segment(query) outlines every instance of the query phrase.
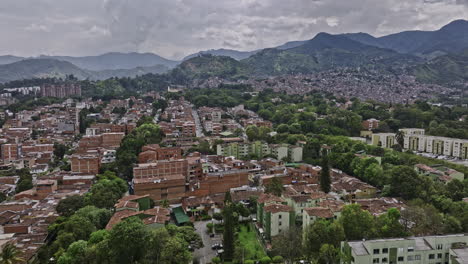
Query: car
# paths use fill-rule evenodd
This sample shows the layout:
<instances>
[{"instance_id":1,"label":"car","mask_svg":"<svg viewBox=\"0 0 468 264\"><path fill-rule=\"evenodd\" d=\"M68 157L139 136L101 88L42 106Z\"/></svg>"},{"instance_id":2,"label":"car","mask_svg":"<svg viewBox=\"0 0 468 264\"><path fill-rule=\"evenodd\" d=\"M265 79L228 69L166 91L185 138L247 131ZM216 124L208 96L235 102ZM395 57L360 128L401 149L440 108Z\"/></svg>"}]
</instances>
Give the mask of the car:
<instances>
[{"instance_id":1,"label":"car","mask_svg":"<svg viewBox=\"0 0 468 264\"><path fill-rule=\"evenodd\" d=\"M253 223L254 222L257 222L257 219L256 218L252 218Z\"/></svg>"},{"instance_id":2,"label":"car","mask_svg":"<svg viewBox=\"0 0 468 264\"><path fill-rule=\"evenodd\" d=\"M215 235L214 233L210 233L209 235L212 239Z\"/></svg>"},{"instance_id":3,"label":"car","mask_svg":"<svg viewBox=\"0 0 468 264\"><path fill-rule=\"evenodd\" d=\"M220 245L221 244L213 244L211 248L213 249L211 250L217 250L221 248Z\"/></svg>"}]
</instances>

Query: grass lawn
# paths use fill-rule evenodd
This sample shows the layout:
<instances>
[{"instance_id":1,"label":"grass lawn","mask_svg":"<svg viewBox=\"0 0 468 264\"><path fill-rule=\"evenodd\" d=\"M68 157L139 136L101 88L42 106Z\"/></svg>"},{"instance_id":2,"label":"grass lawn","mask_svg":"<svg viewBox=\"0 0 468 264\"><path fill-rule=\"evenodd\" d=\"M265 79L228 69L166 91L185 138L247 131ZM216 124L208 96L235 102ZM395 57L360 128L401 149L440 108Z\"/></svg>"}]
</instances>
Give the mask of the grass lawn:
<instances>
[{"instance_id":1,"label":"grass lawn","mask_svg":"<svg viewBox=\"0 0 468 264\"><path fill-rule=\"evenodd\" d=\"M262 246L258 240L257 239L254 228L252 225L248 224L244 224L240 225L240 231L238 235L239 244L243 246L245 250L244 252L245 256L245 259L258 260L262 258L263 257L267 256Z\"/></svg>"}]
</instances>

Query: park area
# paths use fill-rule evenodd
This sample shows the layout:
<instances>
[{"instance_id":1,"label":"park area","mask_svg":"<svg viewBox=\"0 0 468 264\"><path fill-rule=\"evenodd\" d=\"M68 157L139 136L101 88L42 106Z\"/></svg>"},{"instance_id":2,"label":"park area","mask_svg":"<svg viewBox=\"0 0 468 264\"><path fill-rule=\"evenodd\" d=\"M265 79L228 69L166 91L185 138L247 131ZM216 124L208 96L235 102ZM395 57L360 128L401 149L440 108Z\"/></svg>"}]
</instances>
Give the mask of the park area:
<instances>
[{"instance_id":1,"label":"park area","mask_svg":"<svg viewBox=\"0 0 468 264\"><path fill-rule=\"evenodd\" d=\"M267 256L262 245L260 243L257 238L254 227L249 223L245 224L239 226L240 230L238 234L238 240L240 248L238 254L243 254L245 260L260 260Z\"/></svg>"}]
</instances>

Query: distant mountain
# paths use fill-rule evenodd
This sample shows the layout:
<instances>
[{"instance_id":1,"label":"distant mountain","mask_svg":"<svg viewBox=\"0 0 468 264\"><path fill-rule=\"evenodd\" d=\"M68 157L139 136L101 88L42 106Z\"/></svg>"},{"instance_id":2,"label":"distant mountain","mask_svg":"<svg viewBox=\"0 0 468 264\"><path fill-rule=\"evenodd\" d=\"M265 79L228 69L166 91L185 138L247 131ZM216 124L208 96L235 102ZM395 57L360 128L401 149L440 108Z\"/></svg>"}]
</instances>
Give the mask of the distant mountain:
<instances>
[{"instance_id":1,"label":"distant mountain","mask_svg":"<svg viewBox=\"0 0 468 264\"><path fill-rule=\"evenodd\" d=\"M91 71L87 71L92 75L92 79L102 80L103 79L107 79L113 77L119 77L117 78L126 77L133 77L150 73L155 74L159 74L168 72L170 69L167 67L163 65L154 65L156 66L142 67L138 67L130 69L117 69L113 70Z\"/></svg>"},{"instance_id":2,"label":"distant mountain","mask_svg":"<svg viewBox=\"0 0 468 264\"><path fill-rule=\"evenodd\" d=\"M434 57L443 54L453 52L460 52L466 48L468 48L468 20L457 20L450 23L438 30L434 31L406 31L385 36L377 38L365 33L357 33L343 34L344 36L367 45L372 45L378 47L391 49L401 53L405 53L429 57Z\"/></svg>"},{"instance_id":3,"label":"distant mountain","mask_svg":"<svg viewBox=\"0 0 468 264\"><path fill-rule=\"evenodd\" d=\"M4 56L0 56L0 65L13 63L24 59L23 57L19 57L10 55L6 55Z\"/></svg>"},{"instance_id":4,"label":"distant mountain","mask_svg":"<svg viewBox=\"0 0 468 264\"><path fill-rule=\"evenodd\" d=\"M413 68L413 73L419 81L424 82L429 82L443 84L447 84L457 82L468 82L468 49L464 50L466 51L460 53L454 54L450 54L438 57L424 64L418 65Z\"/></svg>"},{"instance_id":5,"label":"distant mountain","mask_svg":"<svg viewBox=\"0 0 468 264\"><path fill-rule=\"evenodd\" d=\"M240 51L229 49L210 49L212 50L201 51L187 56L182 60L184 61L192 58L197 56L204 55L209 54L207 55L221 56L225 56L230 57L236 60L241 60L246 58L254 54L259 51Z\"/></svg>"},{"instance_id":6,"label":"distant mountain","mask_svg":"<svg viewBox=\"0 0 468 264\"><path fill-rule=\"evenodd\" d=\"M212 49L210 50L202 51L189 55L184 58L183 57L183 61L190 59L197 56L209 54L209 55L218 56L225 56L230 57L236 60L242 60L247 58L265 49L261 49L252 51L240 51L229 49ZM279 46L273 48L275 49L284 50L296 47L304 44L307 41L291 41Z\"/></svg>"},{"instance_id":7,"label":"distant mountain","mask_svg":"<svg viewBox=\"0 0 468 264\"><path fill-rule=\"evenodd\" d=\"M81 68L94 71L107 70L130 69L138 67L151 67L157 65L163 65L168 68L174 68L179 62L166 59L152 53L121 53L113 52L95 56L76 57L62 56L42 56L39 58L50 58L69 62Z\"/></svg>"},{"instance_id":8,"label":"distant mountain","mask_svg":"<svg viewBox=\"0 0 468 264\"><path fill-rule=\"evenodd\" d=\"M91 79L95 80L100 79L106 79L112 77L132 77L149 73L163 73L169 71L168 67L161 65L146 67L138 67L131 69L121 69L97 71L93 71L82 69L71 63L66 61L61 61L56 59L44 58L38 59L26 59L8 64L0 65L0 82L6 82L16 80L35 78L52 77L62 78L68 75L73 75L79 79Z\"/></svg>"},{"instance_id":9,"label":"distant mountain","mask_svg":"<svg viewBox=\"0 0 468 264\"><path fill-rule=\"evenodd\" d=\"M306 41L302 45L292 48L284 50L272 49L266 49L242 61L246 64L250 66L254 75L271 75L284 74L307 73L317 71L326 70L338 67L365 67L375 69L384 69L418 61L416 57L409 55L403 55L389 49L385 49L363 44L359 42L342 35L333 35L325 33L319 33L313 39Z\"/></svg>"},{"instance_id":10,"label":"distant mountain","mask_svg":"<svg viewBox=\"0 0 468 264\"><path fill-rule=\"evenodd\" d=\"M293 41L287 42L284 44L273 48L280 50L284 50L294 48L302 45L308 41L306 40L304 41Z\"/></svg>"},{"instance_id":11,"label":"distant mountain","mask_svg":"<svg viewBox=\"0 0 468 264\"><path fill-rule=\"evenodd\" d=\"M87 71L83 70L76 66L68 62L55 60L51 59L26 59L16 62L10 64L0 65L0 82L6 82L16 80L36 78L51 77L55 77L62 78L68 75L72 74L79 79L84 79L92 77Z\"/></svg>"},{"instance_id":12,"label":"distant mountain","mask_svg":"<svg viewBox=\"0 0 468 264\"><path fill-rule=\"evenodd\" d=\"M249 75L249 70L246 64L227 56L214 56L210 54L202 54L202 55L194 57L184 61L179 65L168 73L170 77L170 79L177 83L184 83L194 79L205 79L210 77L231 78L243 77Z\"/></svg>"}]
</instances>

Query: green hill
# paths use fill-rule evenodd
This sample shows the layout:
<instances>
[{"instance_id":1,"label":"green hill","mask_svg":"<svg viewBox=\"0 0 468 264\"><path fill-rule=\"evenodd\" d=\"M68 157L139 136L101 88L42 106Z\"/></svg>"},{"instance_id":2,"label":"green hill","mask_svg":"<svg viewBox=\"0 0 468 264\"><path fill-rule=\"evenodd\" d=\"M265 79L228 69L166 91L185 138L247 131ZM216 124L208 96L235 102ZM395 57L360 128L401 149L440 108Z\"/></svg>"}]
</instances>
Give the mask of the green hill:
<instances>
[{"instance_id":1,"label":"green hill","mask_svg":"<svg viewBox=\"0 0 468 264\"><path fill-rule=\"evenodd\" d=\"M248 65L254 75L272 75L302 73L307 73L345 67L362 67L379 70L383 71L390 67L398 67L402 65L415 63L420 60L414 56L400 54L391 50L375 47L358 42L341 35L332 35L324 33L320 33L314 38L306 42L300 46L285 50L269 49L263 50L248 58L241 61Z\"/></svg>"},{"instance_id":2,"label":"green hill","mask_svg":"<svg viewBox=\"0 0 468 264\"><path fill-rule=\"evenodd\" d=\"M457 82L464 82L468 81L468 48L463 52L455 54L451 54L438 57L424 64L416 66L412 70L418 81L425 82L430 82L434 83L445 84Z\"/></svg>"},{"instance_id":3,"label":"green hill","mask_svg":"<svg viewBox=\"0 0 468 264\"><path fill-rule=\"evenodd\" d=\"M250 74L247 65L230 57L224 56L214 56L210 54L205 54L194 57L183 62L170 72L169 75L170 79L177 83L183 83L195 79L205 79L210 77L231 78L236 78L245 77Z\"/></svg>"},{"instance_id":4,"label":"green hill","mask_svg":"<svg viewBox=\"0 0 468 264\"><path fill-rule=\"evenodd\" d=\"M52 77L64 78L67 75L73 75L80 79L85 79L93 76L88 72L79 68L76 66L68 62L55 60L51 59L27 59L21 61L15 62L10 64L0 65L0 82L6 82L16 80L37 78Z\"/></svg>"}]
</instances>

